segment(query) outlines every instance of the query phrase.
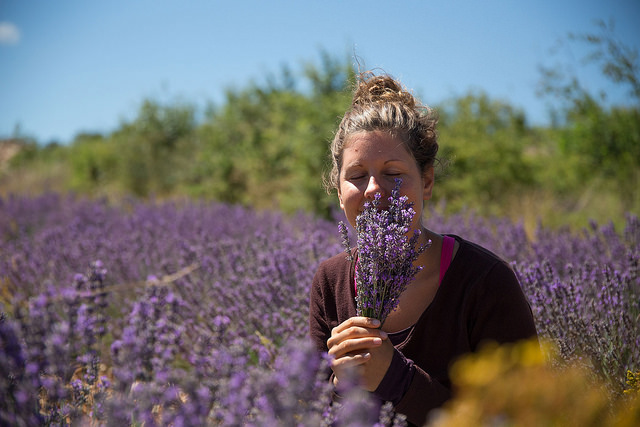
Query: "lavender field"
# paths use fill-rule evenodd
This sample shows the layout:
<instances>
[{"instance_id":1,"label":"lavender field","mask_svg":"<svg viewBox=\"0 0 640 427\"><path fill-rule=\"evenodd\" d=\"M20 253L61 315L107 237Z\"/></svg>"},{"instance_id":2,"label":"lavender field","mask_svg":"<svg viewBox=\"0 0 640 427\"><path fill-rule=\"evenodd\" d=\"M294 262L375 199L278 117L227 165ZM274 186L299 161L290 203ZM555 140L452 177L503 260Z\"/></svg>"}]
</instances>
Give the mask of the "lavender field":
<instances>
[{"instance_id":1,"label":"lavender field","mask_svg":"<svg viewBox=\"0 0 640 427\"><path fill-rule=\"evenodd\" d=\"M336 223L304 215L288 216L275 212L258 212L237 206L200 202L145 202L124 199L116 206L105 202L52 194L33 198L13 197L0 199L0 382L0 425L178 425L367 425L391 423L391 413L372 414L366 397L356 393L329 409L331 396L325 379L326 361L314 353L306 339L309 285L318 263L342 250ZM444 218L431 211L427 223L433 230L459 235L488 247L513 264L532 307L540 335L555 342L563 362L585 364L614 400L630 387L626 375L640 370L640 219L629 214L624 231L616 232L612 225L598 224L580 232L540 228L529 238L522 226L500 219L483 219L470 213Z\"/></svg>"}]
</instances>

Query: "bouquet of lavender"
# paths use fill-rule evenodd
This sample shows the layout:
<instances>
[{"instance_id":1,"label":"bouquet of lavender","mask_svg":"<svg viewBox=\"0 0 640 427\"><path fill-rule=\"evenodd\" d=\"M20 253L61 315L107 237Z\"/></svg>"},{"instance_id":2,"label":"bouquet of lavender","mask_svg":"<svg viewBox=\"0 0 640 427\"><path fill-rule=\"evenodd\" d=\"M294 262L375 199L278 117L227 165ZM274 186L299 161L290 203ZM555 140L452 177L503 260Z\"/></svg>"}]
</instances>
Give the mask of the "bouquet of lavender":
<instances>
[{"instance_id":1,"label":"bouquet of lavender","mask_svg":"<svg viewBox=\"0 0 640 427\"><path fill-rule=\"evenodd\" d=\"M396 184L389 198L389 208L385 210L378 209L382 195L377 193L372 201L365 203L363 213L356 218L357 246L357 255L355 276L357 315L376 318L383 324L388 314L397 307L400 296L408 284L423 267L413 265L418 256L431 245L430 239L426 244L418 246L418 241L421 231L416 229L412 237L407 236L415 211L405 195L400 198L399 191L402 180L396 178ZM339 225L339 230L343 237L343 243L348 254L351 254L346 225L342 221Z\"/></svg>"}]
</instances>

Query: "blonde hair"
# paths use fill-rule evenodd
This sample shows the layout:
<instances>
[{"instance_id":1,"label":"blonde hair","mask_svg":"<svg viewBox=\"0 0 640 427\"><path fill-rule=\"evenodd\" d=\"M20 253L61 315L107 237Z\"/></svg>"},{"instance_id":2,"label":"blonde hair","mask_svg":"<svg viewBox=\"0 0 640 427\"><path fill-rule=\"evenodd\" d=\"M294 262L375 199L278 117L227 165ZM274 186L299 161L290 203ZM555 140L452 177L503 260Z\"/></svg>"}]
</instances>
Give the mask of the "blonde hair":
<instances>
[{"instance_id":1,"label":"blonde hair","mask_svg":"<svg viewBox=\"0 0 640 427\"><path fill-rule=\"evenodd\" d=\"M434 164L438 148L436 128L437 116L433 110L422 104L396 80L388 75L375 75L371 72L360 73L356 83L350 109L344 114L330 146L332 167L325 179L325 186L328 192L338 187L343 152L349 137L356 133L363 132L384 131L404 142L405 146L415 159L420 171L424 172Z\"/></svg>"}]
</instances>

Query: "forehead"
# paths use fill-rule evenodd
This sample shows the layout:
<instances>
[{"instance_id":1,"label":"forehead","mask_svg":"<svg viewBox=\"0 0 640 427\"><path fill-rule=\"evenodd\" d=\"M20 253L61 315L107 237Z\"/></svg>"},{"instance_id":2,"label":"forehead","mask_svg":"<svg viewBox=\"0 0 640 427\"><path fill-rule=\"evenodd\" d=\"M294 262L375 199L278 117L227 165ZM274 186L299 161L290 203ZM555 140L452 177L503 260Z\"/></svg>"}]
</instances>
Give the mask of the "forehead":
<instances>
[{"instance_id":1,"label":"forehead","mask_svg":"<svg viewBox=\"0 0 640 427\"><path fill-rule=\"evenodd\" d=\"M345 143L343 151L343 164L346 165L355 161L381 159L387 160L392 159L404 161L412 161L413 157L409 151L406 145L401 139L383 131L376 131L372 132L359 132L350 136Z\"/></svg>"}]
</instances>

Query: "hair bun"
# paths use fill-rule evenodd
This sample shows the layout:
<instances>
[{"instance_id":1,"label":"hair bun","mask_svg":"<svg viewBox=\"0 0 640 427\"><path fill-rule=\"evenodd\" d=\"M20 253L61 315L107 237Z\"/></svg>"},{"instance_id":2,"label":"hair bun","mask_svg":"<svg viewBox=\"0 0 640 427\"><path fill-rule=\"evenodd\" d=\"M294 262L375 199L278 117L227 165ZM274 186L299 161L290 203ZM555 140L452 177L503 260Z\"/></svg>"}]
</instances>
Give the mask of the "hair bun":
<instances>
[{"instance_id":1,"label":"hair bun","mask_svg":"<svg viewBox=\"0 0 640 427\"><path fill-rule=\"evenodd\" d=\"M352 106L364 106L368 104L397 103L403 104L410 108L415 108L415 98L398 82L389 75L375 75L370 72L361 74L357 81L357 87L353 96Z\"/></svg>"}]
</instances>

